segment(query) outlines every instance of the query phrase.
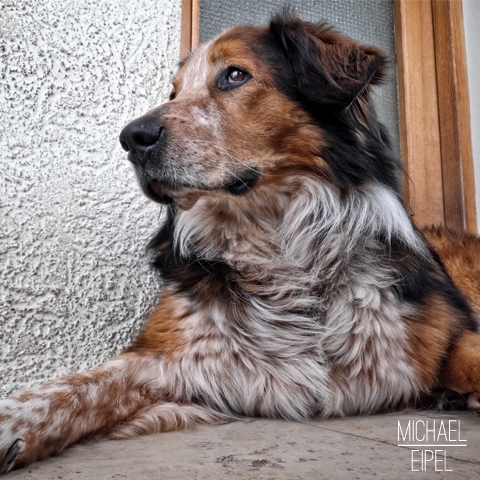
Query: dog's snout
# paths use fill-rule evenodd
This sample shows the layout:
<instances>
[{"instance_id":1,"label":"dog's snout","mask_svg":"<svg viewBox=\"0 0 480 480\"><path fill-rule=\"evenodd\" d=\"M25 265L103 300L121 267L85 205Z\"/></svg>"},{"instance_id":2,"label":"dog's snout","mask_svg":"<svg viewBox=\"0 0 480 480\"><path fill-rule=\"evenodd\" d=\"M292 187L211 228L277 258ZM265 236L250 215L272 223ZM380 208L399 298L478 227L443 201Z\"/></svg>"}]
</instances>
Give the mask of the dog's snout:
<instances>
[{"instance_id":1,"label":"dog's snout","mask_svg":"<svg viewBox=\"0 0 480 480\"><path fill-rule=\"evenodd\" d=\"M129 153L128 158L133 162L142 160L146 153L150 151L154 146L158 144L163 140L165 132L165 126L156 119L142 117L129 123L122 131L119 138L122 148Z\"/></svg>"}]
</instances>

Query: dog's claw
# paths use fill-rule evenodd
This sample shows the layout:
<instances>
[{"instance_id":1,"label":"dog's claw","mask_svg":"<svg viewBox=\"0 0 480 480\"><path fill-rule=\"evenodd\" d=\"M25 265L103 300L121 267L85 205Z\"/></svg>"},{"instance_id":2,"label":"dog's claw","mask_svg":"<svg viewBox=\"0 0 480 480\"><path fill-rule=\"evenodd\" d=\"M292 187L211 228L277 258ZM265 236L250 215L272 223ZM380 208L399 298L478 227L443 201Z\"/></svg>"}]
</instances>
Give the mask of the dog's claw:
<instances>
[{"instance_id":1,"label":"dog's claw","mask_svg":"<svg viewBox=\"0 0 480 480\"><path fill-rule=\"evenodd\" d=\"M13 466L14 462L21 450L25 442L23 439L16 439L10 447L7 452L3 460L0 461L0 475L8 472Z\"/></svg>"}]
</instances>

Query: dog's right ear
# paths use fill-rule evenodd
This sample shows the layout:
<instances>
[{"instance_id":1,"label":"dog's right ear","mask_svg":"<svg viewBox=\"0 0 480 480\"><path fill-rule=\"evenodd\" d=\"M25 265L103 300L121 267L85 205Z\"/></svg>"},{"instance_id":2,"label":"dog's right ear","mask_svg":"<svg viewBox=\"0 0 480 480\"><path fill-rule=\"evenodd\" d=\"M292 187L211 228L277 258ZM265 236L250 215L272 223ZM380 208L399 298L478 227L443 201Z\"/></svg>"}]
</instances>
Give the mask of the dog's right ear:
<instances>
[{"instance_id":1,"label":"dog's right ear","mask_svg":"<svg viewBox=\"0 0 480 480\"><path fill-rule=\"evenodd\" d=\"M361 45L333 31L330 27L301 21L289 9L274 17L270 24L270 31L274 36L293 67L300 92L308 101L318 104L337 106L343 108L349 105L360 95L368 89L370 84L378 83L381 79L385 65L385 57L382 52L374 47Z\"/></svg>"}]
</instances>

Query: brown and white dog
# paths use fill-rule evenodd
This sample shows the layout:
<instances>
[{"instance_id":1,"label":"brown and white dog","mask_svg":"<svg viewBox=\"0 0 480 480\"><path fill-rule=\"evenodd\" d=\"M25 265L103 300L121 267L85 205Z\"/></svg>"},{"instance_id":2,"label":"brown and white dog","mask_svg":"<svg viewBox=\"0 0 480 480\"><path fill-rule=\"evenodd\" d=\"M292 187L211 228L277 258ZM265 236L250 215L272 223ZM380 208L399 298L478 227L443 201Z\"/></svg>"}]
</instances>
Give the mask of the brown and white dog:
<instances>
[{"instance_id":1,"label":"brown and white dog","mask_svg":"<svg viewBox=\"0 0 480 480\"><path fill-rule=\"evenodd\" d=\"M383 127L378 123L369 98L371 86L380 81L386 59L377 48L357 44L325 26L303 22L287 12L274 18L268 27L235 27L188 55L175 78L170 101L129 124L119 136L147 196L167 206L168 219L150 245L164 284L161 300L141 336L122 354L94 371L68 376L0 402L0 472L54 455L78 440L101 437L121 438L187 427L199 423L216 424L248 415L292 420L369 413L411 403L434 391L452 390L467 395L470 408L480 408L480 337L476 312L480 314L480 241L474 237L456 237L440 229L421 234L412 223L402 201L399 184L400 168Z\"/></svg>"}]
</instances>

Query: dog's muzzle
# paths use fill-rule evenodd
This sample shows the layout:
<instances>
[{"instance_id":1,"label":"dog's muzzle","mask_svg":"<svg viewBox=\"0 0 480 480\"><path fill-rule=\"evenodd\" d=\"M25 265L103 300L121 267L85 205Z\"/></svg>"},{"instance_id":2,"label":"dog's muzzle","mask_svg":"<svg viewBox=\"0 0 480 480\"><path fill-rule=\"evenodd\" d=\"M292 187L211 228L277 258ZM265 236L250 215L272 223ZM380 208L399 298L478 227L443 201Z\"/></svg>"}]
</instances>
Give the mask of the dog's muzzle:
<instances>
[{"instance_id":1,"label":"dog's muzzle","mask_svg":"<svg viewBox=\"0 0 480 480\"><path fill-rule=\"evenodd\" d=\"M176 200L179 204L182 196L191 195L192 191L225 190L235 196L240 196L245 194L255 187L261 175L256 165L244 165L232 178L228 178L222 183L205 187L204 183L200 188L191 184L177 183L176 176L172 173L174 166L166 165L163 159L167 144L167 130L164 124L157 118L149 113L133 121L123 128L119 137L122 148L128 152L128 159L134 166L141 187L146 196L155 201L164 204L169 204Z\"/></svg>"},{"instance_id":2,"label":"dog's muzzle","mask_svg":"<svg viewBox=\"0 0 480 480\"><path fill-rule=\"evenodd\" d=\"M141 187L146 196L155 201L164 204L172 203L173 199L166 193L168 189L166 183L160 179L151 177L147 172L147 163L151 162L151 158L161 158L161 152L166 142L166 129L164 125L152 116L146 115L131 122L126 126L122 130L119 138L122 148L128 152L128 159L134 165L139 181Z\"/></svg>"}]
</instances>

